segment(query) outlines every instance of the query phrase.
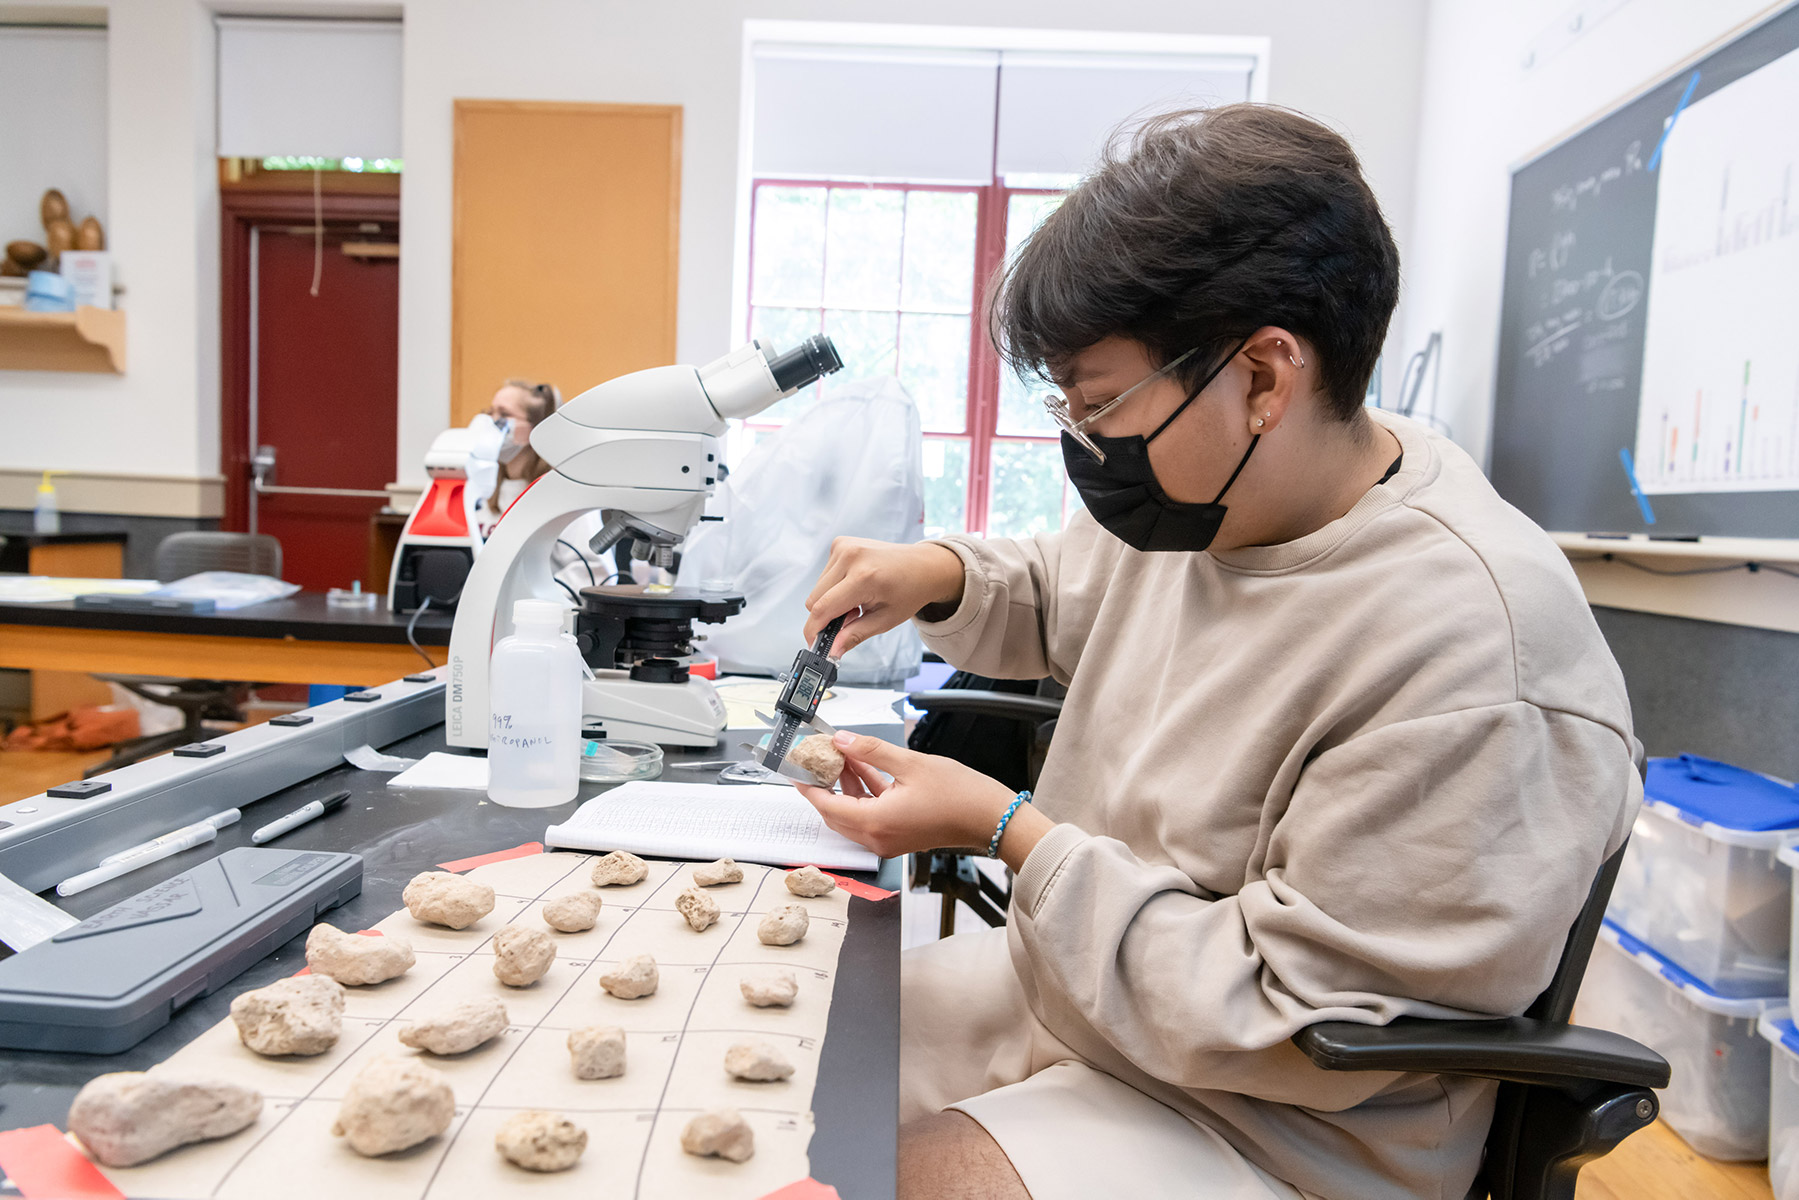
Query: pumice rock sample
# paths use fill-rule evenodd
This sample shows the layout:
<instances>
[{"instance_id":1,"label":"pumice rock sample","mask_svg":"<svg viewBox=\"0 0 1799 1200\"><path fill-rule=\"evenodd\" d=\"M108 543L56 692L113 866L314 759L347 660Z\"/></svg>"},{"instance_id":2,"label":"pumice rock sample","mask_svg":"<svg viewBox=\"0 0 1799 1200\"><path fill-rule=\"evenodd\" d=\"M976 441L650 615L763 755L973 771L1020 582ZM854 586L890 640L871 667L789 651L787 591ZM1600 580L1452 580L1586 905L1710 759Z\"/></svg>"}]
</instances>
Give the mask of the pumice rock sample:
<instances>
[{"instance_id":1,"label":"pumice rock sample","mask_svg":"<svg viewBox=\"0 0 1799 1200\"><path fill-rule=\"evenodd\" d=\"M802 905L783 905L772 910L764 916L758 926L758 937L763 944L781 946L793 944L805 936L809 926L809 914Z\"/></svg>"},{"instance_id":2,"label":"pumice rock sample","mask_svg":"<svg viewBox=\"0 0 1799 1200\"><path fill-rule=\"evenodd\" d=\"M416 875L403 891L403 899L411 915L417 920L459 930L474 924L493 910L495 901L494 888L449 872L433 871Z\"/></svg>"},{"instance_id":3,"label":"pumice rock sample","mask_svg":"<svg viewBox=\"0 0 1799 1200\"><path fill-rule=\"evenodd\" d=\"M691 875L696 886L707 887L742 882L744 876L742 868L733 859L726 857L711 863L696 866Z\"/></svg>"},{"instance_id":4,"label":"pumice rock sample","mask_svg":"<svg viewBox=\"0 0 1799 1200\"><path fill-rule=\"evenodd\" d=\"M828 894L835 889L837 885L835 880L815 866L807 865L787 873L785 877L785 884L788 891L796 896L814 898Z\"/></svg>"},{"instance_id":5,"label":"pumice rock sample","mask_svg":"<svg viewBox=\"0 0 1799 1200\"><path fill-rule=\"evenodd\" d=\"M497 997L463 1002L413 1023L399 1032L398 1040L404 1045L441 1056L464 1053L486 1042L500 1033L509 1024L504 1004Z\"/></svg>"},{"instance_id":6,"label":"pumice rock sample","mask_svg":"<svg viewBox=\"0 0 1799 1200\"><path fill-rule=\"evenodd\" d=\"M576 1078L587 1080L613 1078L624 1075L626 1064L626 1036L623 1028L612 1026L592 1026L570 1032L567 1041Z\"/></svg>"},{"instance_id":7,"label":"pumice rock sample","mask_svg":"<svg viewBox=\"0 0 1799 1200\"><path fill-rule=\"evenodd\" d=\"M341 1033L345 998L343 986L329 976L313 974L282 979L265 987L240 994L232 1001L229 1011L243 1045L264 1056L300 1055L309 1056L324 1053L335 1045Z\"/></svg>"},{"instance_id":8,"label":"pumice rock sample","mask_svg":"<svg viewBox=\"0 0 1799 1200\"><path fill-rule=\"evenodd\" d=\"M810 773L821 787L831 787L836 783L845 765L843 755L837 750L830 735L814 734L802 739L789 750L788 758L793 764Z\"/></svg>"},{"instance_id":9,"label":"pumice rock sample","mask_svg":"<svg viewBox=\"0 0 1799 1200\"><path fill-rule=\"evenodd\" d=\"M571 933L589 930L595 925L602 906L601 896L598 892L584 891L560 897L546 903L541 911L545 922L557 931Z\"/></svg>"},{"instance_id":10,"label":"pumice rock sample","mask_svg":"<svg viewBox=\"0 0 1799 1200\"><path fill-rule=\"evenodd\" d=\"M495 953L494 974L501 983L509 987L520 988L530 986L546 973L556 958L557 949L553 939L541 931L515 926L505 926L492 938Z\"/></svg>"},{"instance_id":11,"label":"pumice rock sample","mask_svg":"<svg viewBox=\"0 0 1799 1200\"><path fill-rule=\"evenodd\" d=\"M634 999L653 994L658 986L659 976L655 959L646 953L632 956L601 976L599 981L603 989L613 996L622 999Z\"/></svg>"},{"instance_id":12,"label":"pumice rock sample","mask_svg":"<svg viewBox=\"0 0 1799 1200\"><path fill-rule=\"evenodd\" d=\"M674 905L695 932L702 932L718 920L720 912L718 904L711 896L697 888L688 888L681 892Z\"/></svg>"},{"instance_id":13,"label":"pumice rock sample","mask_svg":"<svg viewBox=\"0 0 1799 1200\"><path fill-rule=\"evenodd\" d=\"M740 990L746 1001L755 1007L790 1007L797 995L797 984L793 972L784 970L773 970L745 977L740 982Z\"/></svg>"},{"instance_id":14,"label":"pumice rock sample","mask_svg":"<svg viewBox=\"0 0 1799 1200\"><path fill-rule=\"evenodd\" d=\"M727 1051L724 1061L725 1070L734 1078L754 1082L769 1082L783 1080L794 1074L794 1067L776 1047L766 1042L734 1043Z\"/></svg>"},{"instance_id":15,"label":"pumice rock sample","mask_svg":"<svg viewBox=\"0 0 1799 1200\"><path fill-rule=\"evenodd\" d=\"M683 1150L696 1156L721 1158L740 1163L748 1160L754 1153L754 1132L736 1109L725 1108L705 1112L691 1119L683 1130L681 1141Z\"/></svg>"},{"instance_id":16,"label":"pumice rock sample","mask_svg":"<svg viewBox=\"0 0 1799 1200\"><path fill-rule=\"evenodd\" d=\"M334 1135L341 1136L360 1154L371 1157L407 1149L446 1131L455 1115L455 1098L447 1078L439 1071L413 1058L382 1056L366 1065L349 1085L332 1129Z\"/></svg>"},{"instance_id":17,"label":"pumice rock sample","mask_svg":"<svg viewBox=\"0 0 1799 1200\"><path fill-rule=\"evenodd\" d=\"M592 882L598 887L631 885L641 881L648 875L648 864L638 856L624 852L615 851L602 857L595 862L592 871Z\"/></svg>"},{"instance_id":18,"label":"pumice rock sample","mask_svg":"<svg viewBox=\"0 0 1799 1200\"><path fill-rule=\"evenodd\" d=\"M124 1167L147 1162L179 1146L231 1135L257 1121L264 1100L258 1091L221 1080L186 1080L137 1072L104 1073L89 1082L75 1095L66 1123L94 1158L105 1166Z\"/></svg>"},{"instance_id":19,"label":"pumice rock sample","mask_svg":"<svg viewBox=\"0 0 1799 1200\"><path fill-rule=\"evenodd\" d=\"M327 976L346 986L362 986L380 983L403 974L415 964L416 958L409 941L398 935L368 936L344 932L329 924L317 924L308 934L305 950L308 966L315 975Z\"/></svg>"},{"instance_id":20,"label":"pumice rock sample","mask_svg":"<svg viewBox=\"0 0 1799 1200\"><path fill-rule=\"evenodd\" d=\"M514 1113L498 1129L495 1140L496 1150L510 1162L524 1169L537 1172L553 1172L569 1169L579 1158L587 1145L587 1132L560 1114L535 1110Z\"/></svg>"}]
</instances>

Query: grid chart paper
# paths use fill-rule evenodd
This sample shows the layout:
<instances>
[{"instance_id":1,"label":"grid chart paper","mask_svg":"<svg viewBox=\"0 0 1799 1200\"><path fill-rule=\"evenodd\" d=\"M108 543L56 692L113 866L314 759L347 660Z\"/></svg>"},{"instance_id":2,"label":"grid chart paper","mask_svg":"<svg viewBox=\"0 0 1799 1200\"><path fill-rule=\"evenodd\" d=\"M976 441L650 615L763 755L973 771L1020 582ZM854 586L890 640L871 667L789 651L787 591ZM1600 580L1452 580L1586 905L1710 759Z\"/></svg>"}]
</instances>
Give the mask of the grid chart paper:
<instances>
[{"instance_id":1,"label":"grid chart paper","mask_svg":"<svg viewBox=\"0 0 1799 1200\"><path fill-rule=\"evenodd\" d=\"M842 887L819 899L792 896L779 869L743 862L744 881L705 889L721 906L719 923L694 934L673 906L696 864L650 861L648 878L634 886L597 889L604 900L594 929L574 934L554 932L540 918L544 902L590 888L591 855L558 852L490 863L466 874L496 889L495 911L464 931L422 924L403 909L376 925L410 939L418 961L405 975L378 985L347 988L342 1036L332 1051L310 1058L265 1058L242 1046L228 1017L152 1070L228 1080L260 1089L266 1102L258 1123L232 1137L183 1147L138 1168L104 1168L116 1186L131 1197L269 1200L353 1196L360 1200L486 1200L500 1193L605 1200L612 1198L759 1197L808 1176L812 1094L849 907ZM458 1104L450 1129L418 1147L378 1158L364 1158L329 1132L351 1079L379 1055L417 1056L449 1077ZM557 1111L588 1131L587 1149L573 1169L548 1175L525 1171L503 1160L493 1136L506 1117L525 1108ZM511 1024L500 1035L462 1056L438 1057L401 1046L396 1036L410 1021L485 995L502 998ZM493 976L492 936L506 923L544 930L555 940L559 955L545 976L527 989L506 988ZM738 1108L755 1132L755 1155L744 1164L688 1155L680 1147L680 1133L693 1114L725 1105ZM569 1031L593 1025L617 1025L627 1032L627 1068L618 1079L576 1080L566 1042ZM722 1068L728 1046L752 1039L780 1048L797 1069L786 1081L754 1084L733 1079ZM604 992L597 979L619 961L640 952L657 958L660 986L652 996L624 1001ZM791 969L800 987L792 1008L755 1008L740 995L739 980L772 967ZM811 917L807 935L792 947L765 946L755 936L760 915L788 903L805 905Z\"/></svg>"}]
</instances>

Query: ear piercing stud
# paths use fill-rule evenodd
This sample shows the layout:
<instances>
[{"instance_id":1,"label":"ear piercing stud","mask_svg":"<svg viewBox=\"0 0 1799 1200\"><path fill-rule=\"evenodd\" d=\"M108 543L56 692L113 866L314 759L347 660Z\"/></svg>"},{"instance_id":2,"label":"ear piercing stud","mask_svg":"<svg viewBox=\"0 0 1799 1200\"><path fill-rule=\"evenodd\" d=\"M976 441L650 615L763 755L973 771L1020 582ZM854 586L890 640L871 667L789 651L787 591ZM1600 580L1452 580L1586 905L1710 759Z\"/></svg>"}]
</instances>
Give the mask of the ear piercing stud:
<instances>
[{"instance_id":1,"label":"ear piercing stud","mask_svg":"<svg viewBox=\"0 0 1799 1200\"><path fill-rule=\"evenodd\" d=\"M1290 352L1287 356L1290 362L1297 367L1303 368L1306 364L1302 356L1296 360ZM1275 345L1285 348L1285 342L1281 339L1277 339Z\"/></svg>"}]
</instances>

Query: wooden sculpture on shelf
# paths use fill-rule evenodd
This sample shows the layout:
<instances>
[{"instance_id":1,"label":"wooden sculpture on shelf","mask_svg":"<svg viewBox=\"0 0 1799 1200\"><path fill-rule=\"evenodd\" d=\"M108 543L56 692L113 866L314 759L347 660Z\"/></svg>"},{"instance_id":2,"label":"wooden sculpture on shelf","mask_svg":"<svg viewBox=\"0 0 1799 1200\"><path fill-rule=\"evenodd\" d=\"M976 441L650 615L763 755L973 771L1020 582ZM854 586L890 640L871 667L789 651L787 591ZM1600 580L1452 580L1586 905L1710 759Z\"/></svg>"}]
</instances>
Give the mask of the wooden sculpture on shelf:
<instances>
[{"instance_id":1,"label":"wooden sculpture on shelf","mask_svg":"<svg viewBox=\"0 0 1799 1200\"><path fill-rule=\"evenodd\" d=\"M40 202L40 218L45 230L45 244L41 248L30 242L16 242L9 244L5 263L0 265L0 274L23 274L39 266L53 270L58 267L61 253L65 250L102 250L106 247L104 229L98 218L90 214L77 225L72 219L67 199L59 189L51 188L46 190ZM39 250L37 261L28 264L13 250L30 246ZM14 269L15 263L24 270Z\"/></svg>"},{"instance_id":2,"label":"wooden sculpture on shelf","mask_svg":"<svg viewBox=\"0 0 1799 1200\"><path fill-rule=\"evenodd\" d=\"M47 251L43 245L27 240L15 240L6 244L4 260L0 260L0 275L22 277L43 264L47 257Z\"/></svg>"}]
</instances>

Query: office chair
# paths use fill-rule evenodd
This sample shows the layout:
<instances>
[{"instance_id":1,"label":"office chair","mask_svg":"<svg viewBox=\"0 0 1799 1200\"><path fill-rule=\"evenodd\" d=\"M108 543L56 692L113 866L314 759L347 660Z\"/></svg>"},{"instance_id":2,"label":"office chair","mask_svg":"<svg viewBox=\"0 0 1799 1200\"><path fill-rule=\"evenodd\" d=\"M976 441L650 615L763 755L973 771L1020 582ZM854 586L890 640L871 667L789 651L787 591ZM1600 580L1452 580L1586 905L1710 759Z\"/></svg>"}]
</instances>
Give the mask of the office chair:
<instances>
[{"instance_id":1,"label":"office chair","mask_svg":"<svg viewBox=\"0 0 1799 1200\"><path fill-rule=\"evenodd\" d=\"M1401 1017L1383 1026L1338 1021L1314 1023L1291 1039L1320 1069L1338 1071L1372 1070L1457 1075L1498 1080L1500 1085L1480 1173L1465 1200L1573 1200L1579 1169L1655 1119L1660 1107L1654 1090L1668 1086L1670 1067L1660 1055L1622 1035L1568 1024L1624 853L1622 846L1602 864L1568 936L1550 984L1522 1016L1489 1020L1447 1020ZM1030 731L1029 778L1033 784L1060 710L1060 700L977 688L916 692L909 702L928 713L962 713L1002 719ZM991 925L1003 925L1009 894L973 868L968 853L942 849L914 857L913 883L944 895L943 937L953 932L953 902L960 899ZM961 741L941 735L935 751L961 760L981 731L964 727ZM990 729L985 746L995 745Z\"/></svg>"},{"instance_id":2,"label":"office chair","mask_svg":"<svg viewBox=\"0 0 1799 1200\"><path fill-rule=\"evenodd\" d=\"M205 738L205 720L242 721L241 701L250 683L128 675L96 675L103 681L114 683L153 703L175 707L184 715L181 729L134 738L117 744L110 758L84 771L85 779ZM281 543L271 535L191 530L166 536L157 546L153 573L159 582L167 583L206 571L228 571L279 577L282 569Z\"/></svg>"},{"instance_id":3,"label":"office chair","mask_svg":"<svg viewBox=\"0 0 1799 1200\"><path fill-rule=\"evenodd\" d=\"M994 680L959 671L948 678L943 688L912 693L907 700L926 714L908 740L910 749L951 757L1020 791L1036 785L1066 690L1052 680L1028 681ZM939 937L953 935L958 900L989 926L1005 925L1011 884L1002 885L974 865L975 856L962 849L946 848L913 854L910 887L942 895Z\"/></svg>"}]
</instances>

